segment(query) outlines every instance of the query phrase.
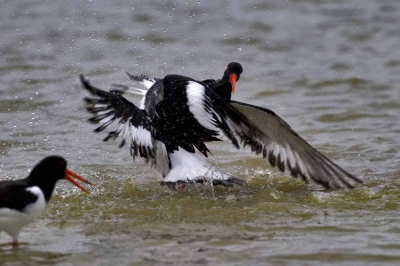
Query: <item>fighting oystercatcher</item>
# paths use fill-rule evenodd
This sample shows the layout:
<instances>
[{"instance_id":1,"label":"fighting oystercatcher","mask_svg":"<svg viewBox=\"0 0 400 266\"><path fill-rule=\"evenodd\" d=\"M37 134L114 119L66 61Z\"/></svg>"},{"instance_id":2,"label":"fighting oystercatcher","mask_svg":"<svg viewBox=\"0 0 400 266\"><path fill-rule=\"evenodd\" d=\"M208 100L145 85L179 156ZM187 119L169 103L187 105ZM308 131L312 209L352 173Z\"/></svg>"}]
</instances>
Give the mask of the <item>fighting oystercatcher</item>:
<instances>
[{"instance_id":1,"label":"fighting oystercatcher","mask_svg":"<svg viewBox=\"0 0 400 266\"><path fill-rule=\"evenodd\" d=\"M85 192L89 193L87 190L74 180L74 178L82 181L88 184L92 183L68 169L66 160L59 156L48 156L35 166L27 178L19 180L9 181L0 181L0 232L4 231L12 237L12 246L18 246L18 237L21 229L25 226L30 223L44 211L52 195L55 186L58 180L65 179L69 181L76 186Z\"/></svg>"},{"instance_id":2,"label":"fighting oystercatcher","mask_svg":"<svg viewBox=\"0 0 400 266\"><path fill-rule=\"evenodd\" d=\"M152 79L143 75L137 76L127 73L132 81L143 83L145 89L130 89L126 86L116 85L108 92L93 87L82 74L80 77L83 87L96 97L86 97L87 111L95 115L88 121L101 124L94 132L100 132L109 127L114 126L104 140L115 139L122 136L121 148L129 138L131 142L131 153L134 158L139 155L152 165L163 178L163 184L173 184L196 181L201 182L210 181L215 185L219 184L227 186L244 183L240 179L234 178L211 167L202 157L195 153L196 149L206 157L209 152L205 142L227 139L238 149L249 145L253 153L260 154L273 166L277 166L283 173L286 169L295 177L301 177L307 184L312 180L328 188L354 187L355 183L362 183L361 179L347 172L315 149L303 139L283 120L272 111L268 109L236 101L230 100L235 84L243 70L240 64L234 62L229 64L221 81L210 80L198 81L188 77L177 75L168 75L161 79ZM130 92L144 95L139 108L125 98L124 95Z\"/></svg>"}]
</instances>

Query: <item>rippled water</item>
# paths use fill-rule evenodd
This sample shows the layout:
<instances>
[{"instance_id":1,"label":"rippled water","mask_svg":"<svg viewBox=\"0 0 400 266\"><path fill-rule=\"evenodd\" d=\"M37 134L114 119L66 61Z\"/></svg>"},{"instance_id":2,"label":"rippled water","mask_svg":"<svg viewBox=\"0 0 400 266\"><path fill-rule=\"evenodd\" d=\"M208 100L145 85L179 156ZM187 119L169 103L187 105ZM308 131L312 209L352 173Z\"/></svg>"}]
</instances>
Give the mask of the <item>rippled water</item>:
<instances>
[{"instance_id":1,"label":"rippled water","mask_svg":"<svg viewBox=\"0 0 400 266\"><path fill-rule=\"evenodd\" d=\"M379 265L400 264L400 192L400 122L400 1L392 0L205 1L142 1L138 2L118 1L0 1L0 129L1 177L13 179L23 177L38 160L49 154L60 154L68 159L70 168L96 183L89 197L68 185L61 183L46 213L22 232L20 240L28 243L15 251L6 244L10 239L4 234L0 235L0 265L168 265ZM130 83L123 70L161 77L169 73L178 73L201 79L220 77L229 61L241 61L245 71L237 86L234 99L269 108L275 111L306 139L350 172L365 178L366 183L355 190L326 191L316 186L308 186L276 171L247 151L239 153L228 144L211 144L215 157L210 160L223 170L246 180L247 186L235 188L193 187L176 194L158 185L160 181L144 162L132 163L128 149L119 150L116 143L102 143L102 136L92 133L93 126L86 123L87 116L80 101L85 95L78 82L78 73L84 73L99 87L108 88L111 83Z\"/></svg>"}]
</instances>

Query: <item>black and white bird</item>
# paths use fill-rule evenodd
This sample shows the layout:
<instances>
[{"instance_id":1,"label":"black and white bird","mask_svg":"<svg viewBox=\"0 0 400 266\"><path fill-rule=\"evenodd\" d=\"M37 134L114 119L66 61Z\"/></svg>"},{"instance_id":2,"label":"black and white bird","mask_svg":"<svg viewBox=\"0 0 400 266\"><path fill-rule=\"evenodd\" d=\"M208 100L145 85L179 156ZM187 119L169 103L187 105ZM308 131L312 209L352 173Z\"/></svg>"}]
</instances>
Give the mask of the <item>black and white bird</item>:
<instances>
[{"instance_id":1,"label":"black and white bird","mask_svg":"<svg viewBox=\"0 0 400 266\"><path fill-rule=\"evenodd\" d=\"M68 169L66 160L59 156L49 156L44 159L35 166L26 179L14 180L0 181L0 231L6 232L12 239L12 246L18 246L18 240L19 234L22 228L33 221L36 218L40 216L45 209L51 197L56 184L58 180L65 179L69 181L76 186L85 192L90 193L73 179L77 179L88 184L92 183Z\"/></svg>"},{"instance_id":2,"label":"black and white bird","mask_svg":"<svg viewBox=\"0 0 400 266\"><path fill-rule=\"evenodd\" d=\"M207 158L209 151L205 143L212 141L229 140L238 150L250 145L251 151L262 156L274 167L278 167L283 172L287 169L294 178L301 177L307 184L312 180L328 188L354 187L355 183L363 183L361 179L347 172L315 149L303 139L283 120L271 110L229 99L243 70L239 63L232 62L228 66L221 81L210 80L198 81L188 77L177 75L168 75L161 79L151 79L144 75L137 76L127 73L132 81L141 83L144 88L140 89L115 84L109 92L95 88L82 74L80 77L83 87L95 97L83 98L87 105L87 111L95 115L88 121L102 124L93 131L100 132L107 128L111 129L104 141L122 136L121 148L129 139L131 143L131 153L133 157L139 156L145 159L163 177L163 184L171 185L188 182L204 182L209 181L216 185L232 186L236 184L243 184L242 180L233 177L228 174L220 172L206 162L204 158L194 151L198 150ZM144 95L138 107L123 96L131 93Z\"/></svg>"}]
</instances>

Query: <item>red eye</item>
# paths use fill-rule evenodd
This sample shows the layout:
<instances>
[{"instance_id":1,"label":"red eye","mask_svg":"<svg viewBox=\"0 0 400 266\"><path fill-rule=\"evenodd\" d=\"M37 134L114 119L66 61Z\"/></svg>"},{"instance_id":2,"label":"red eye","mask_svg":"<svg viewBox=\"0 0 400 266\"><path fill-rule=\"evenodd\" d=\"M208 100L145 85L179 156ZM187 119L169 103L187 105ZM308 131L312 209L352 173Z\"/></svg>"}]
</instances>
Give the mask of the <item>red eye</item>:
<instances>
[{"instance_id":1,"label":"red eye","mask_svg":"<svg viewBox=\"0 0 400 266\"><path fill-rule=\"evenodd\" d=\"M59 164L61 166L65 166L65 162L64 161L60 161Z\"/></svg>"}]
</instances>

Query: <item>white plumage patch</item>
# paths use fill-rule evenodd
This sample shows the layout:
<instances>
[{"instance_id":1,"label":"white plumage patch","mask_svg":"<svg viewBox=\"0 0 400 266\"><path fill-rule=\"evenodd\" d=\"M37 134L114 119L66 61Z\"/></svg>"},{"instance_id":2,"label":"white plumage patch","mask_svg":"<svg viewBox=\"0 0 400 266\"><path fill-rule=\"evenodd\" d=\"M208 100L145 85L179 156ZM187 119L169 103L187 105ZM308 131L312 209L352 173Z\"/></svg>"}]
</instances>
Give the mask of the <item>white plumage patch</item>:
<instances>
[{"instance_id":1,"label":"white plumage patch","mask_svg":"<svg viewBox=\"0 0 400 266\"><path fill-rule=\"evenodd\" d=\"M204 160L196 154L188 152L181 148L177 150L170 154L171 169L168 175L164 178L164 182L191 181L198 179L215 180L226 180L230 178L230 176L226 174L219 172L215 168L211 166Z\"/></svg>"},{"instance_id":2,"label":"white plumage patch","mask_svg":"<svg viewBox=\"0 0 400 266\"><path fill-rule=\"evenodd\" d=\"M142 81L137 82L139 83L145 88L139 88L133 87L126 91L126 93L131 94L137 95L141 95L143 96L141 100L139 102L139 108L143 110L145 107L145 101L146 95L149 89L155 84L155 80L154 79L150 79L142 78Z\"/></svg>"},{"instance_id":3,"label":"white plumage patch","mask_svg":"<svg viewBox=\"0 0 400 266\"><path fill-rule=\"evenodd\" d=\"M308 174L313 174L311 173L313 172L309 173L307 170L305 166L305 165L300 157L296 152L295 155L295 160L296 160L300 170L302 173L310 175Z\"/></svg>"},{"instance_id":4,"label":"white plumage patch","mask_svg":"<svg viewBox=\"0 0 400 266\"><path fill-rule=\"evenodd\" d=\"M25 189L28 191L37 196L37 200L33 203L27 205L22 212L13 209L7 208L0 208L0 232L4 231L13 238L13 241L17 241L18 236L21 229L28 224L41 215L45 209L47 205L43 194L40 188L36 186Z\"/></svg>"},{"instance_id":5,"label":"white plumage patch","mask_svg":"<svg viewBox=\"0 0 400 266\"><path fill-rule=\"evenodd\" d=\"M148 90L147 88L139 88L133 87L126 91L126 93L136 95L140 95L142 96L146 94Z\"/></svg>"},{"instance_id":6,"label":"white plumage patch","mask_svg":"<svg viewBox=\"0 0 400 266\"><path fill-rule=\"evenodd\" d=\"M206 105L205 87L197 82L189 81L186 89L186 93L188 98L188 105L190 111L201 125L208 129L216 131L220 131L215 125L215 121L210 113L205 109Z\"/></svg>"},{"instance_id":7,"label":"white plumage patch","mask_svg":"<svg viewBox=\"0 0 400 266\"><path fill-rule=\"evenodd\" d=\"M150 88L156 83L155 79L149 78L145 76L142 75L141 77L130 74L127 75L132 78L131 79L131 80L140 84L145 88L140 88L134 87L130 88L124 92L138 95L145 95Z\"/></svg>"},{"instance_id":8,"label":"white plumage patch","mask_svg":"<svg viewBox=\"0 0 400 266\"><path fill-rule=\"evenodd\" d=\"M100 120L99 123L103 123L104 124L110 121L114 116L115 115L111 115L109 116L108 116Z\"/></svg>"},{"instance_id":9,"label":"white plumage patch","mask_svg":"<svg viewBox=\"0 0 400 266\"><path fill-rule=\"evenodd\" d=\"M145 108L145 102L146 96L145 94L139 102L139 109L144 110Z\"/></svg>"},{"instance_id":10,"label":"white plumage patch","mask_svg":"<svg viewBox=\"0 0 400 266\"><path fill-rule=\"evenodd\" d=\"M143 109L146 107L144 106L146 95L150 88L156 83L155 79L151 78L146 77L148 76L142 75L138 75L140 76L129 74L131 73L126 72L129 77L133 82L136 86L138 82L142 87L129 87L124 85L116 84L112 84L112 90L117 92L123 95L127 100L131 101L130 99L125 96L136 95L134 96L138 95L143 96L139 103L139 109Z\"/></svg>"},{"instance_id":11,"label":"white plumage patch","mask_svg":"<svg viewBox=\"0 0 400 266\"><path fill-rule=\"evenodd\" d=\"M308 174L308 172L305 166L303 161L298 154L298 153L294 152L288 145L284 146L282 146L278 144L272 144L268 146L268 150L272 150L274 157L277 158L279 154L280 156L280 161L288 167L293 168L297 165L299 168L300 172L304 174Z\"/></svg>"},{"instance_id":12,"label":"white plumage patch","mask_svg":"<svg viewBox=\"0 0 400 266\"><path fill-rule=\"evenodd\" d=\"M39 187L35 186L34 187L30 187L25 190L32 192L31 193L36 195L38 198L36 202L28 205L24 208L24 213L26 213L36 217L40 216L41 214L45 209L47 204L46 203L43 192L42 191Z\"/></svg>"},{"instance_id":13,"label":"white plumage patch","mask_svg":"<svg viewBox=\"0 0 400 266\"><path fill-rule=\"evenodd\" d=\"M95 104L94 107L97 108L106 108L110 105L104 104Z\"/></svg>"},{"instance_id":14,"label":"white plumage patch","mask_svg":"<svg viewBox=\"0 0 400 266\"><path fill-rule=\"evenodd\" d=\"M290 165L290 167L293 167L291 168L295 167L296 163L296 162L293 151L291 150L289 146L287 146L287 149L288 161Z\"/></svg>"},{"instance_id":15,"label":"white plumage patch","mask_svg":"<svg viewBox=\"0 0 400 266\"><path fill-rule=\"evenodd\" d=\"M150 132L142 127L142 126L137 127L133 126L131 126L131 132L133 141L135 141L138 145L145 146L152 148L153 146L153 140Z\"/></svg>"},{"instance_id":16,"label":"white plumage patch","mask_svg":"<svg viewBox=\"0 0 400 266\"><path fill-rule=\"evenodd\" d=\"M141 82L144 87L148 89L147 90L149 89L154 85L155 81L156 80L150 79L143 79L143 81Z\"/></svg>"},{"instance_id":17,"label":"white plumage patch","mask_svg":"<svg viewBox=\"0 0 400 266\"><path fill-rule=\"evenodd\" d=\"M125 123L120 125L122 125L121 133L122 131L123 133L122 137L124 140L128 139L129 133L129 124L131 123Z\"/></svg>"}]
</instances>

